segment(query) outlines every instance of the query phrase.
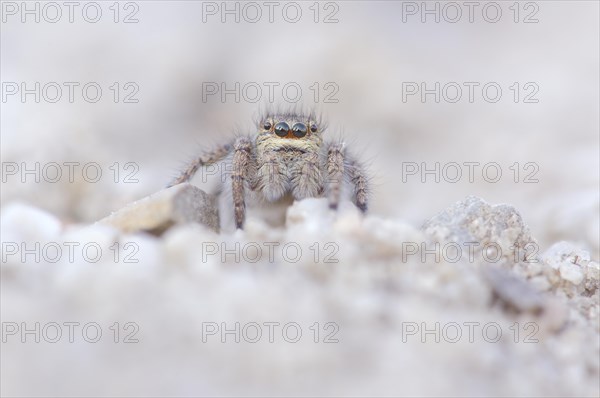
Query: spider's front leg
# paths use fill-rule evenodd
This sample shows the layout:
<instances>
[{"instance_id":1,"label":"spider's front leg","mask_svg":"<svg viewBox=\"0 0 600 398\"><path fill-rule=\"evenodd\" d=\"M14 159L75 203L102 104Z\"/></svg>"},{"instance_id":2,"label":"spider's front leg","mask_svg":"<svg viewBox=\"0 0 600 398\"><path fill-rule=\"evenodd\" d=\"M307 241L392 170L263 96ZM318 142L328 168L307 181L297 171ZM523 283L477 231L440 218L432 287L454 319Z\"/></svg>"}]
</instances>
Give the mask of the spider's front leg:
<instances>
[{"instance_id":1,"label":"spider's front leg","mask_svg":"<svg viewBox=\"0 0 600 398\"><path fill-rule=\"evenodd\" d=\"M168 188L189 181L195 174L200 167L211 165L224 159L232 151L233 147L230 142L219 146L210 151L205 152L191 162L181 174L166 187Z\"/></svg>"},{"instance_id":2,"label":"spider's front leg","mask_svg":"<svg viewBox=\"0 0 600 398\"><path fill-rule=\"evenodd\" d=\"M366 173L362 164L350 154L345 151L342 143L336 142L329 144L327 154L327 162L326 167L327 171L327 175L329 207L333 209L337 209L339 204L342 186L346 176L354 187L352 199L353 203L363 212L367 212L367 205L369 189L369 182Z\"/></svg>"},{"instance_id":3,"label":"spider's front leg","mask_svg":"<svg viewBox=\"0 0 600 398\"><path fill-rule=\"evenodd\" d=\"M363 212L367 212L367 205L369 193L369 180L363 164L356 159L350 154L346 154L346 166L345 168L348 176L354 187L353 201L358 208Z\"/></svg>"},{"instance_id":4,"label":"spider's front leg","mask_svg":"<svg viewBox=\"0 0 600 398\"><path fill-rule=\"evenodd\" d=\"M329 207L332 209L337 209L340 199L341 188L343 183L344 171L344 158L343 143L340 142L330 143L328 147L326 166L327 173L328 195Z\"/></svg>"},{"instance_id":5,"label":"spider's front leg","mask_svg":"<svg viewBox=\"0 0 600 398\"><path fill-rule=\"evenodd\" d=\"M245 218L245 190L244 183L248 181L253 169L253 141L248 137L240 137L235 141L232 164L233 168L231 177L232 179L232 193L234 205L234 213L236 228L241 229L243 226Z\"/></svg>"}]
</instances>

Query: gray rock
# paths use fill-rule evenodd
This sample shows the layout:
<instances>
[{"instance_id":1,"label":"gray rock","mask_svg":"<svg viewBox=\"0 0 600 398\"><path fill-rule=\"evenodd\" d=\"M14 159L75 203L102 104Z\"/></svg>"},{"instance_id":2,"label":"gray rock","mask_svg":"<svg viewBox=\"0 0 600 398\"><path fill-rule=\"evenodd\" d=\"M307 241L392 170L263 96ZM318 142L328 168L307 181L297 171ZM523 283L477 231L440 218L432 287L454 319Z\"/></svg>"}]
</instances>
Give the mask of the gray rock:
<instances>
[{"instance_id":1,"label":"gray rock","mask_svg":"<svg viewBox=\"0 0 600 398\"><path fill-rule=\"evenodd\" d=\"M163 190L130 204L99 221L98 223L115 227L126 233L141 231L146 231L157 235L161 234L174 224L190 223L194 222L202 224L217 232L219 231L219 217L216 197L206 193L200 189L189 184L181 184Z\"/></svg>"},{"instance_id":2,"label":"gray rock","mask_svg":"<svg viewBox=\"0 0 600 398\"><path fill-rule=\"evenodd\" d=\"M466 243L476 242L475 252L490 248L501 251L502 257L510 262L515 263L525 260L525 256L536 252L537 245L531 236L528 228L523 222L521 216L515 208L509 205L502 204L498 205L491 205L480 198L473 196L469 196L464 200L456 203L432 218L423 225L422 229L431 240L443 243L454 242L462 245ZM528 258L529 262L534 259Z\"/></svg>"},{"instance_id":3,"label":"gray rock","mask_svg":"<svg viewBox=\"0 0 600 398\"><path fill-rule=\"evenodd\" d=\"M517 277L509 271L494 266L482 267L482 273L485 279L491 286L497 298L507 305L520 312L529 312L537 314L541 313L545 307L543 296L539 293L527 282Z\"/></svg>"}]
</instances>

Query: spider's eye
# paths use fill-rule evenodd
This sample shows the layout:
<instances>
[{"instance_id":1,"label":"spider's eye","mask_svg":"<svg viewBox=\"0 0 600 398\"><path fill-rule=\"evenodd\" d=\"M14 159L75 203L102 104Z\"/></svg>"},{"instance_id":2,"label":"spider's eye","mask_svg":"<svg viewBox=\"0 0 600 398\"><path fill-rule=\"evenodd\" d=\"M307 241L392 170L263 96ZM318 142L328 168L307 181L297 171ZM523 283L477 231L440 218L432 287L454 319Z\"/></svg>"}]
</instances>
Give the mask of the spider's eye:
<instances>
[{"instance_id":1,"label":"spider's eye","mask_svg":"<svg viewBox=\"0 0 600 398\"><path fill-rule=\"evenodd\" d=\"M310 127L310 131L314 133L316 133L318 129L318 126L316 124L312 124Z\"/></svg>"},{"instance_id":2,"label":"spider's eye","mask_svg":"<svg viewBox=\"0 0 600 398\"><path fill-rule=\"evenodd\" d=\"M290 129L288 124L285 122L280 122L276 124L275 128L275 132L278 136L283 137L285 137Z\"/></svg>"},{"instance_id":3,"label":"spider's eye","mask_svg":"<svg viewBox=\"0 0 600 398\"><path fill-rule=\"evenodd\" d=\"M306 136L307 132L307 128L305 124L301 123L297 123L293 126L292 130L295 137L300 138Z\"/></svg>"},{"instance_id":4,"label":"spider's eye","mask_svg":"<svg viewBox=\"0 0 600 398\"><path fill-rule=\"evenodd\" d=\"M269 130L272 128L272 123L269 121L265 121L263 125L263 129L268 131Z\"/></svg>"}]
</instances>

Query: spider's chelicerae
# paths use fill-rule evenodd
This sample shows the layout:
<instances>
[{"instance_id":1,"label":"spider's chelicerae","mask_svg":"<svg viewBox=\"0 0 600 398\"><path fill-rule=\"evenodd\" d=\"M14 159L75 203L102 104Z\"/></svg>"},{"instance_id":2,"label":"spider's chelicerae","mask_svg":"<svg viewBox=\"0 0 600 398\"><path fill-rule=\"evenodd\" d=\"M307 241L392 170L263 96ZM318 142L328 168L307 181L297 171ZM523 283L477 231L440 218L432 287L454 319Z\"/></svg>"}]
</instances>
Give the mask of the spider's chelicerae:
<instances>
[{"instance_id":1,"label":"spider's chelicerae","mask_svg":"<svg viewBox=\"0 0 600 398\"><path fill-rule=\"evenodd\" d=\"M220 162L228 163L230 174L230 187L236 228L242 228L245 220L247 197L252 196L263 201L271 203L280 201L290 197L297 200L305 198L327 196L331 209L337 209L344 187L349 186L353 203L362 211L366 212L369 189L369 179L362 164L350 153L346 150L344 143L338 140L324 141L325 124L313 114L285 113L278 112L265 115L258 123L258 130L256 134L237 137L228 142L203 153L189 164L183 172L169 186L189 181L200 167Z\"/></svg>"}]
</instances>

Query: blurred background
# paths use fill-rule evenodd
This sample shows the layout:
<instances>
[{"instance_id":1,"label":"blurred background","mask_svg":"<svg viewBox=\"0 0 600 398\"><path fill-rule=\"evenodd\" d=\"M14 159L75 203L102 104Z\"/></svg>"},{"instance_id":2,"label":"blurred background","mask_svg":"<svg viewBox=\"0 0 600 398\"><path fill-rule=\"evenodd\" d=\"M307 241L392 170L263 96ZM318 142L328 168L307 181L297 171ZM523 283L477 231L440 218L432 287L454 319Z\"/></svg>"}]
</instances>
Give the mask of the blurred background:
<instances>
[{"instance_id":1,"label":"blurred background","mask_svg":"<svg viewBox=\"0 0 600 398\"><path fill-rule=\"evenodd\" d=\"M359 235L352 217L344 220L348 241L338 266L318 264L221 264L217 260L199 263L200 241L287 240L303 229L273 230L256 223L248 235L212 235L207 231L181 228L160 239L140 234L125 237L136 244L144 260L132 265L108 259L101 264L82 262L53 264L10 261L2 267L2 322L99 322L105 332L103 342L20 344L17 334L2 349L3 392L18 395L258 395L323 395L598 396L598 298L556 276L554 295L563 301L544 318L512 313L492 304L492 291L472 264L400 263L394 255L398 241L423 239L417 230L430 217L471 194L493 203L508 203L518 209L543 251L559 240L567 240L599 259L599 188L599 3L594 1L478 2L312 1L266 3L177 1L75 2L72 9L60 2L1 2L1 135L3 228L22 240L58 239L100 242L109 246L119 237L103 229L63 230L53 218L33 210L9 205L20 202L46 210L65 223L89 224L138 199L162 189L199 150L257 129L256 122L266 107L317 109L329 122L328 137L342 137L367 163L373 178L372 215L363 226L377 229L369 236ZM300 343L221 344L217 338L206 344L200 339L204 321L250 322L299 321L307 338ZM499 322L506 333L498 345L484 341L434 344L401 340L401 322L468 322ZM313 344L309 326L331 321L339 323L341 344ZM512 344L510 326L532 321L540 323L540 344ZM140 344L114 344L109 326L131 321L140 324ZM555 250L548 267L572 261ZM594 280L592 263L586 281ZM63 176L55 180L57 163Z\"/></svg>"},{"instance_id":2,"label":"blurred background","mask_svg":"<svg viewBox=\"0 0 600 398\"><path fill-rule=\"evenodd\" d=\"M368 162L374 178L373 213L405 220L417 226L452 202L473 194L493 203L506 202L517 207L542 244L566 238L598 253L599 209L598 2L568 1L479 3L471 8L460 3L359 1L278 3L272 10L262 3L174 2L145 2L99 3L100 17L95 7L76 6L69 23L69 8L62 6L59 20L56 9L39 2L39 23L17 3L4 3L2 31L2 161L32 164L36 162L98 162L105 176L96 183L70 183L65 176L57 183L33 183L33 178L3 173L2 205L17 199L39 206L69 221L92 222L132 200L161 189L199 149L218 143L238 132L254 132L254 120L266 106L302 106L319 110L330 120L329 137L343 136ZM100 99L91 104L81 91L91 81L103 89ZM39 81L40 103L32 93L20 98L23 81L31 91ZM502 174L495 183L484 180L482 167L493 162L487 174L493 179L498 168ZM62 86L62 98L51 104L56 89L46 85L50 81ZM420 175L424 168L433 169L439 161L438 183L434 174ZM469 182L467 162L480 162L474 168L474 181ZM65 82L77 82L71 104ZM454 181L456 169L450 162L461 164L462 176ZM221 87L238 93L238 103L233 93L221 97ZM140 182L123 183L129 174ZM433 91L422 100L422 88ZM459 86L463 96L453 102ZM273 98L269 98L269 84L273 85ZM496 87L502 90L496 102Z\"/></svg>"}]
</instances>

